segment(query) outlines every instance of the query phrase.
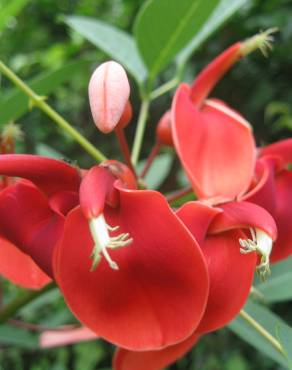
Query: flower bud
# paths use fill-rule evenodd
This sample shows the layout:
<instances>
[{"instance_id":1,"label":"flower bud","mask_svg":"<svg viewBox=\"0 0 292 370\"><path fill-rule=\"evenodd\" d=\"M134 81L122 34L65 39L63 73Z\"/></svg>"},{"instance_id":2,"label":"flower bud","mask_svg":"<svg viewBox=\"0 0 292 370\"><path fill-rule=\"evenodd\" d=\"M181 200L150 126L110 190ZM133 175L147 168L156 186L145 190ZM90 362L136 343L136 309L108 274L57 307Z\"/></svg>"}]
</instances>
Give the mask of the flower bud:
<instances>
[{"instance_id":1,"label":"flower bud","mask_svg":"<svg viewBox=\"0 0 292 370\"><path fill-rule=\"evenodd\" d=\"M109 61L102 64L95 70L90 80L88 89L90 106L93 118L94 121L98 129L104 133L109 133L115 128L122 116L129 98L130 88L127 76L125 71L121 65L113 61Z\"/></svg>"},{"instance_id":2,"label":"flower bud","mask_svg":"<svg viewBox=\"0 0 292 370\"><path fill-rule=\"evenodd\" d=\"M157 126L156 131L156 136L159 142L165 145L173 147L174 146L173 141L171 130L171 113L170 111L166 111L160 119Z\"/></svg>"}]
</instances>

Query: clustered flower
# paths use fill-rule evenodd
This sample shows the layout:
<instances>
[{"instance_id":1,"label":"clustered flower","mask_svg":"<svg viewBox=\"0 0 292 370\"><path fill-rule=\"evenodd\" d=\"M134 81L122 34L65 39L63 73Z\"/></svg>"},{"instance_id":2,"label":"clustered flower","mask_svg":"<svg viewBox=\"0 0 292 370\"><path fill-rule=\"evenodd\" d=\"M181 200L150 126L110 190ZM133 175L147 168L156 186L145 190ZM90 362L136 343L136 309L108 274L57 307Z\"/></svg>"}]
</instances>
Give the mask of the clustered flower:
<instances>
[{"instance_id":1,"label":"clustered flower","mask_svg":"<svg viewBox=\"0 0 292 370\"><path fill-rule=\"evenodd\" d=\"M158 123L156 137L159 148L164 145L173 147L187 176L197 200L187 202L177 209L172 208L163 194L157 191L142 188L132 168L115 160L108 160L87 170L81 169L59 160L33 155L11 153L3 140L0 168L2 179L0 198L0 222L1 248L0 273L14 283L27 288L40 289L53 279L60 289L69 308L84 327L77 331L76 340L98 336L118 346L113 363L114 370L159 370L176 360L193 347L201 336L223 327L238 314L249 295L255 270L264 281L270 273L269 264L286 258L292 251L292 230L289 224L292 217L292 172L288 169L292 159L292 138L257 149L251 126L242 115L217 98L209 98L209 94L217 83L236 62L257 47L264 47L271 36L267 33L233 45L212 61L196 78L191 85L183 83L177 89L171 106ZM107 62L96 69L89 83L89 99L94 122L102 132L121 131L131 120L132 112L129 100L130 89L125 70L116 62Z\"/></svg>"}]
</instances>

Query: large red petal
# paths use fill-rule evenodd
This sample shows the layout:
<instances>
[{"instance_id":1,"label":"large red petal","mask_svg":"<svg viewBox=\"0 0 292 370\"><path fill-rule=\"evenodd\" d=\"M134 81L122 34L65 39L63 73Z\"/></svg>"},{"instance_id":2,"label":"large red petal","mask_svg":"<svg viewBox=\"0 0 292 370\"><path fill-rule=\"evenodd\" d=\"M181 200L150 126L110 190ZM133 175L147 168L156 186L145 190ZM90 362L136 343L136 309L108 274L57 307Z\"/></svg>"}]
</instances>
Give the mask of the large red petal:
<instances>
[{"instance_id":1,"label":"large red petal","mask_svg":"<svg viewBox=\"0 0 292 370\"><path fill-rule=\"evenodd\" d=\"M139 350L147 350L158 349L182 341L192 333L199 323L203 314L208 294L208 277L206 264L198 245L183 225L173 213L162 195L153 191L129 191L120 189L120 207L116 209L108 208L105 213L106 220L111 226L120 225L120 232L129 232L134 242L129 246L115 250L108 250L113 259L119 266L119 270L112 270L103 258L94 272L90 272L91 264L90 256L93 246L87 221L79 209L73 210L66 219L63 241L58 244L55 261L55 276L69 306L80 321L107 340L128 349Z\"/></svg>"},{"instance_id":2,"label":"large red petal","mask_svg":"<svg viewBox=\"0 0 292 370\"><path fill-rule=\"evenodd\" d=\"M10 241L26 253L31 256L34 261L50 276L52 276L52 255L55 244L62 232L64 221L63 217L53 212L50 208L46 198L34 185L26 183L19 182L4 189L0 194L0 234Z\"/></svg>"},{"instance_id":3,"label":"large red petal","mask_svg":"<svg viewBox=\"0 0 292 370\"><path fill-rule=\"evenodd\" d=\"M13 177L21 177L30 180L44 192L50 195L59 191L77 191L80 183L80 177L76 168L64 162L50 158L33 155L23 154L5 154L0 156L0 174Z\"/></svg>"},{"instance_id":4,"label":"large red petal","mask_svg":"<svg viewBox=\"0 0 292 370\"><path fill-rule=\"evenodd\" d=\"M188 85L182 84L176 93L172 109L172 124L174 141L177 152L184 167L199 198L221 198L227 200L231 200L244 193L248 188L253 174L256 155L255 144L251 129L241 116L217 101L205 104L202 111L197 109L193 104L190 98Z\"/></svg>"},{"instance_id":5,"label":"large red petal","mask_svg":"<svg viewBox=\"0 0 292 370\"><path fill-rule=\"evenodd\" d=\"M40 289L50 282L51 279L39 268L31 258L31 257L20 251L17 247L7 240L3 238L0 238L0 274L13 283L22 287L29 289Z\"/></svg>"},{"instance_id":6,"label":"large red petal","mask_svg":"<svg viewBox=\"0 0 292 370\"><path fill-rule=\"evenodd\" d=\"M231 202L221 205L220 208L224 211L217 215L214 219L210 226L209 231L210 234L215 234L234 229L245 228L247 229L251 227L260 229L266 233L274 240L277 238L277 227L275 222L272 216L263 208L255 204L243 201L239 202Z\"/></svg>"},{"instance_id":7,"label":"large red petal","mask_svg":"<svg viewBox=\"0 0 292 370\"><path fill-rule=\"evenodd\" d=\"M278 230L278 238L275 243L273 247L271 258L272 262L276 262L285 258L289 256L292 252L292 229L291 225L292 215L292 172L285 170L276 176L276 193L277 205L275 218Z\"/></svg>"},{"instance_id":8,"label":"large red petal","mask_svg":"<svg viewBox=\"0 0 292 370\"><path fill-rule=\"evenodd\" d=\"M210 291L206 310L202 320L196 331L202 333L215 330L225 325L236 316L239 311L244 304L248 296L252 282L257 259L256 254L242 255L240 251L239 239L246 237L238 230L231 230L215 236L206 236L205 241L200 245L207 261L210 279ZM185 205L177 214L185 224L193 235L197 235L197 229L198 209L194 201ZM221 217L221 214L217 214L216 218ZM195 215L192 220L192 214ZM213 219L210 217L209 222Z\"/></svg>"},{"instance_id":9,"label":"large red petal","mask_svg":"<svg viewBox=\"0 0 292 370\"><path fill-rule=\"evenodd\" d=\"M195 345L199 338L198 334L194 333L189 337L185 340L175 345L169 346L161 350L151 351L130 351L122 348L118 348L115 354L113 362L113 370L161 370L163 369L183 356Z\"/></svg>"}]
</instances>

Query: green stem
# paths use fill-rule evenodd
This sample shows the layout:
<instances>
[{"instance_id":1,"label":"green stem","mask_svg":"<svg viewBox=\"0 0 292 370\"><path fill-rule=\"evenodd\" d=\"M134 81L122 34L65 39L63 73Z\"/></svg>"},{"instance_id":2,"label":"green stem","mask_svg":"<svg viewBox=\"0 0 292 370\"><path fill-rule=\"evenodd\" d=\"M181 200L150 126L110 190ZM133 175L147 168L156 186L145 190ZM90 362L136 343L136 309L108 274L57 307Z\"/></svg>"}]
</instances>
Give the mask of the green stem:
<instances>
[{"instance_id":1,"label":"green stem","mask_svg":"<svg viewBox=\"0 0 292 370\"><path fill-rule=\"evenodd\" d=\"M21 294L18 296L16 298L0 309L0 324L3 323L13 316L18 310L30 302L49 291L56 287L55 283L51 283L47 285L41 290L33 291L26 291Z\"/></svg>"},{"instance_id":2,"label":"green stem","mask_svg":"<svg viewBox=\"0 0 292 370\"><path fill-rule=\"evenodd\" d=\"M144 98L142 102L137 125L132 152L131 159L132 162L134 167L135 167L138 161L144 135L147 118L148 114L149 106L149 100L148 98Z\"/></svg>"},{"instance_id":3,"label":"green stem","mask_svg":"<svg viewBox=\"0 0 292 370\"><path fill-rule=\"evenodd\" d=\"M172 79L159 87L151 92L150 95L150 100L153 100L157 98L176 87L179 82L179 78L177 77L176 77Z\"/></svg>"},{"instance_id":4,"label":"green stem","mask_svg":"<svg viewBox=\"0 0 292 370\"><path fill-rule=\"evenodd\" d=\"M45 98L37 94L26 84L10 69L0 60L0 71L9 79L21 90L28 96L32 105L36 106L49 116L58 126L66 132L84 148L92 157L98 161L102 161L107 158L97 149L83 136L75 129L71 126L69 122L67 121L47 104L45 101Z\"/></svg>"},{"instance_id":5,"label":"green stem","mask_svg":"<svg viewBox=\"0 0 292 370\"><path fill-rule=\"evenodd\" d=\"M278 340L274 337L262 326L245 311L246 310L241 310L239 314L246 322L250 325L260 334L282 355L286 358L286 355L284 350L282 346Z\"/></svg>"}]
</instances>

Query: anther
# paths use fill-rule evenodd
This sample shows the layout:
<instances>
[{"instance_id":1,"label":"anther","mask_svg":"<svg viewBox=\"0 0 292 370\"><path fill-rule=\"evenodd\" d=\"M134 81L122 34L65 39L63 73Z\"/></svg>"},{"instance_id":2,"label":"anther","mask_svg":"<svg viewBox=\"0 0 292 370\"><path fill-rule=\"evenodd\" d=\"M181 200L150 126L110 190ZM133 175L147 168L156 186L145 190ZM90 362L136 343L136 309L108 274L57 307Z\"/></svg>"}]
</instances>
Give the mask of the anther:
<instances>
[{"instance_id":1,"label":"anther","mask_svg":"<svg viewBox=\"0 0 292 370\"><path fill-rule=\"evenodd\" d=\"M257 49L260 49L264 56L268 57L268 51L273 49L272 48L272 43L274 40L274 36L273 38L272 34L278 31L278 29L276 28L271 28L263 32L261 32L241 43L240 53L243 57L249 54L253 51Z\"/></svg>"},{"instance_id":2,"label":"anther","mask_svg":"<svg viewBox=\"0 0 292 370\"><path fill-rule=\"evenodd\" d=\"M272 249L272 245L273 243L272 238L263 231L259 229L255 228L256 229L250 228L250 231L252 239L239 239L239 243L241 247L239 251L243 254L247 254L253 252L255 252L261 256L260 264L256 267L256 271L262 281L265 281L270 274L269 260Z\"/></svg>"},{"instance_id":3,"label":"anther","mask_svg":"<svg viewBox=\"0 0 292 370\"><path fill-rule=\"evenodd\" d=\"M92 264L91 271L94 271L99 263L103 255L106 260L111 268L118 271L119 267L118 264L112 260L107 250L108 249L118 249L118 248L130 245L133 241L133 239L129 237L129 233L123 233L117 236L110 237L109 232L117 231L119 228L119 226L112 227L108 225L105 221L103 214L102 214L97 217L90 220L89 223L91 234L95 244L92 252L90 257L93 261Z\"/></svg>"}]
</instances>

